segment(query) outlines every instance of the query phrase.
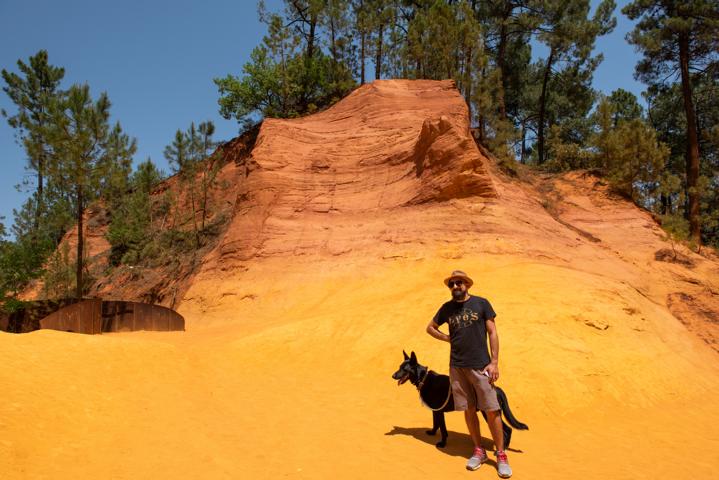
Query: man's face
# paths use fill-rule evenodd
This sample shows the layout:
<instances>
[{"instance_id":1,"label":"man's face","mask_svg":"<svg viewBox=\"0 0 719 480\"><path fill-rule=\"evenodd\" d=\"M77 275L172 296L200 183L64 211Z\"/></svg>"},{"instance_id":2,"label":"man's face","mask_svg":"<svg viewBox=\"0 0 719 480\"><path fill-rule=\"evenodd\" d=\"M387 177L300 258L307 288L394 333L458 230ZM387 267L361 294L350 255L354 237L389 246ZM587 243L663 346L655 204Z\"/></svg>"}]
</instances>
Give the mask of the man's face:
<instances>
[{"instance_id":1,"label":"man's face","mask_svg":"<svg viewBox=\"0 0 719 480\"><path fill-rule=\"evenodd\" d=\"M458 301L464 300L467 293L467 285L464 279L459 278L455 278L448 281L448 286L450 289L453 300Z\"/></svg>"}]
</instances>

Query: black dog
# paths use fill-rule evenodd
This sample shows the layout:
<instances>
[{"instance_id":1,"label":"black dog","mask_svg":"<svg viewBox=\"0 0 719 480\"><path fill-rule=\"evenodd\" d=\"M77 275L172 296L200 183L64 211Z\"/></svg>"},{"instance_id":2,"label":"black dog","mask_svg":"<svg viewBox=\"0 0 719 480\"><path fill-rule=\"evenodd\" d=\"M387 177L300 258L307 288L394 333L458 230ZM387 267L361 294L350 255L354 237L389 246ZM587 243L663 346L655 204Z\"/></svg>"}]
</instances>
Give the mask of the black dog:
<instances>
[{"instance_id":1,"label":"black dog","mask_svg":"<svg viewBox=\"0 0 719 480\"><path fill-rule=\"evenodd\" d=\"M417 387L422 402L433 411L433 424L432 429L426 432L430 435L435 435L439 428L442 438L435 446L442 448L446 445L447 433L444 412L454 411L454 407L449 376L439 374L419 364L413 351L409 357L403 350L404 359L399 368L392 376L400 385L408 381ZM496 386L495 388L502 413L512 427L522 430L528 430L528 426L517 420L510 410L506 395L502 389ZM512 428L503 421L504 445L508 449L511 440ZM486 421L486 414L482 411L482 415Z\"/></svg>"}]
</instances>

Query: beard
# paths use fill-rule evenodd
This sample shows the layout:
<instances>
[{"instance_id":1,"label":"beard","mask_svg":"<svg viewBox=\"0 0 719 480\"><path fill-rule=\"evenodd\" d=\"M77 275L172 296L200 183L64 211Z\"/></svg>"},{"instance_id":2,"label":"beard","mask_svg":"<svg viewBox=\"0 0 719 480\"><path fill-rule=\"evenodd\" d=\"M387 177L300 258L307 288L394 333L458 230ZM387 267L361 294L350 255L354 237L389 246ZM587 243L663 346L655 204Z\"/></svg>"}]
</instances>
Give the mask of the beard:
<instances>
[{"instance_id":1,"label":"beard","mask_svg":"<svg viewBox=\"0 0 719 480\"><path fill-rule=\"evenodd\" d=\"M452 297L454 301L460 301L464 299L465 297L465 293L463 290L459 289L453 289L451 292Z\"/></svg>"}]
</instances>

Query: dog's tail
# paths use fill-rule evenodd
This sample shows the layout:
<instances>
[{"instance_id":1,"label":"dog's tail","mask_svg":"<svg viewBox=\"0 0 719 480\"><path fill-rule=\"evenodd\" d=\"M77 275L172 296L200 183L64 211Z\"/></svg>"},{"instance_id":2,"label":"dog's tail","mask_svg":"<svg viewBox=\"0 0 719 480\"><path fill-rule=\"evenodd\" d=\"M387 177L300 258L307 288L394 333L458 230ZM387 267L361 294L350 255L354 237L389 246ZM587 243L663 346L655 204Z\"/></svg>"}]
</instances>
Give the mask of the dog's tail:
<instances>
[{"instance_id":1,"label":"dog's tail","mask_svg":"<svg viewBox=\"0 0 719 480\"><path fill-rule=\"evenodd\" d=\"M497 395L501 410L504 416L507 420L510 425L515 428L521 430L527 430L530 428L525 424L516 419L511 411L506 395L503 390L499 387L495 387Z\"/></svg>"}]
</instances>

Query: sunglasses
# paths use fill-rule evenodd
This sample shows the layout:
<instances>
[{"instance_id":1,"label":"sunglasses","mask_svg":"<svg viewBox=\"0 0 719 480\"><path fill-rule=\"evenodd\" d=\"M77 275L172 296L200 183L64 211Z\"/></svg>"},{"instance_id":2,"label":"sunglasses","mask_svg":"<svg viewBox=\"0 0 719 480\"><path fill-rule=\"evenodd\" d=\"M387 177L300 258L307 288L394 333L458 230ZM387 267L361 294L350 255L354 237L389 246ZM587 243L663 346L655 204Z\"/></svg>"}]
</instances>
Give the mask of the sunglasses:
<instances>
[{"instance_id":1,"label":"sunglasses","mask_svg":"<svg viewBox=\"0 0 719 480\"><path fill-rule=\"evenodd\" d=\"M460 286L464 285L464 281L462 280L452 280L448 282L448 286L449 288L453 288L456 286Z\"/></svg>"}]
</instances>

